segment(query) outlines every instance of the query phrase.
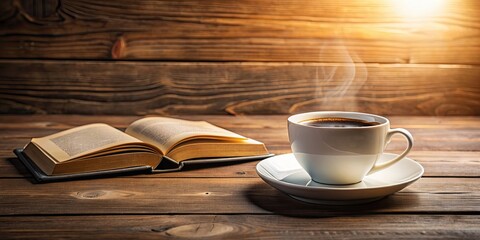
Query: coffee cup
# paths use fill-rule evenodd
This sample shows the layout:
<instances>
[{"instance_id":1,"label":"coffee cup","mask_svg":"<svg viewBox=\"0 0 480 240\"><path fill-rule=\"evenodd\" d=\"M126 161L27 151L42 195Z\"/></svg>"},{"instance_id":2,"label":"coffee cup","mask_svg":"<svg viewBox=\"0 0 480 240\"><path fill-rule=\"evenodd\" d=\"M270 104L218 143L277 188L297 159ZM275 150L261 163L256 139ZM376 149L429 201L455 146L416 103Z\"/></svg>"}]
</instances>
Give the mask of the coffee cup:
<instances>
[{"instance_id":1,"label":"coffee cup","mask_svg":"<svg viewBox=\"0 0 480 240\"><path fill-rule=\"evenodd\" d=\"M365 176L389 167L406 156L413 146L413 138L408 130L400 128L391 129L389 120L381 116L366 113L334 111L320 111L293 115L288 118L288 133L292 151L297 161L306 171L315 182L327 184L352 184L362 181ZM392 159L381 163L377 162L393 135L398 133L406 138L408 144L404 152Z\"/></svg>"}]
</instances>

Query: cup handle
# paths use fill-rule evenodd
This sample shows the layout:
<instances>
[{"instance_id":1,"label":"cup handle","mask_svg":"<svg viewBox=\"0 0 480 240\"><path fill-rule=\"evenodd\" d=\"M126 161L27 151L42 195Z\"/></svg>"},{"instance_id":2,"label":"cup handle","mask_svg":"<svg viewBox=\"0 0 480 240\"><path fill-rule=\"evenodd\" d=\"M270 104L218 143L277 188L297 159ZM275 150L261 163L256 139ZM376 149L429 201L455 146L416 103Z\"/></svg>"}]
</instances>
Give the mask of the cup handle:
<instances>
[{"instance_id":1,"label":"cup handle","mask_svg":"<svg viewBox=\"0 0 480 240\"><path fill-rule=\"evenodd\" d=\"M386 141L388 142L394 134L398 133L403 134L407 141L408 141L408 145L404 152L397 157L393 159L386 162L380 164L376 163L368 173L369 174L366 175L371 174L384 169L392 165L405 157L410 151L413 146L413 137L409 131L405 129L401 128L394 128L396 129L391 129L387 132Z\"/></svg>"}]
</instances>

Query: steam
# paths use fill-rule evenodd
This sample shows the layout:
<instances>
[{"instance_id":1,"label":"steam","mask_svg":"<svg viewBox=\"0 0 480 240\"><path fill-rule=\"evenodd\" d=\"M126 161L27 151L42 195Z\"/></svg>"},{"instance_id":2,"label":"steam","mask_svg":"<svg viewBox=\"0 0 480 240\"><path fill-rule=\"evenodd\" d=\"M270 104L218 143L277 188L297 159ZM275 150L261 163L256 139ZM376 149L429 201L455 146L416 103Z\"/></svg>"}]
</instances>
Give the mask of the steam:
<instances>
[{"instance_id":1,"label":"steam","mask_svg":"<svg viewBox=\"0 0 480 240\"><path fill-rule=\"evenodd\" d=\"M338 40L334 47L323 46L319 52L319 59L321 59L324 54L328 56L335 56L339 58L341 64L339 65L328 67L316 67L315 83L316 89L315 94L315 98L320 100L322 108L333 108L340 110L349 110L354 111L358 110L357 101L357 94L367 79L367 70L365 65L355 53L350 53L346 48L342 41ZM340 107L344 109L338 109Z\"/></svg>"},{"instance_id":2,"label":"steam","mask_svg":"<svg viewBox=\"0 0 480 240\"><path fill-rule=\"evenodd\" d=\"M319 51L319 61L323 62L327 59L335 59L336 64L320 64L316 66L313 79L313 83L315 87L313 99L308 100L294 105L290 108L290 112L329 110L354 111L359 111L358 100L357 94L367 80L367 70L365 65L355 53L347 50L342 40L334 40L323 44Z\"/></svg>"}]
</instances>

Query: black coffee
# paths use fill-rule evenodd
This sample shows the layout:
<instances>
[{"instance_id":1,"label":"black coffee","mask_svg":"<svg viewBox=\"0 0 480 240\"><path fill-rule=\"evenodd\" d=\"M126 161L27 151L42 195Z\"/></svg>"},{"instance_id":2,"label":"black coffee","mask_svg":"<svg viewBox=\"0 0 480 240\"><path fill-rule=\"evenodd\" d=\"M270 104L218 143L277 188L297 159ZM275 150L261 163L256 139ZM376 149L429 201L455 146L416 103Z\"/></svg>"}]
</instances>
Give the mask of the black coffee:
<instances>
[{"instance_id":1,"label":"black coffee","mask_svg":"<svg viewBox=\"0 0 480 240\"><path fill-rule=\"evenodd\" d=\"M303 125L315 127L336 127L340 128L345 127L365 127L378 125L381 123L377 122L369 122L364 120L347 118L335 117L325 117L321 118L317 118L305 120L298 122Z\"/></svg>"}]
</instances>

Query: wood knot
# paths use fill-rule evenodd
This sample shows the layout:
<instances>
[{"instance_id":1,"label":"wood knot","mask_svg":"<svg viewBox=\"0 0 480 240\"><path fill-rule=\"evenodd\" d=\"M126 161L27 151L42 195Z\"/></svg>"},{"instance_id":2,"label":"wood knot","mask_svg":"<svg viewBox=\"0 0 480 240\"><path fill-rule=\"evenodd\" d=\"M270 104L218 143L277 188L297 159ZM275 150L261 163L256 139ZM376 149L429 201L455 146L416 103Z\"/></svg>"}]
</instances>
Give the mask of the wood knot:
<instances>
[{"instance_id":1,"label":"wood knot","mask_svg":"<svg viewBox=\"0 0 480 240\"><path fill-rule=\"evenodd\" d=\"M159 226L161 227L151 228L152 233L153 232L163 232L171 228L171 226Z\"/></svg>"},{"instance_id":2,"label":"wood knot","mask_svg":"<svg viewBox=\"0 0 480 240\"><path fill-rule=\"evenodd\" d=\"M123 36L119 36L121 37L118 37L113 45L111 52L111 57L114 59L119 59L124 57L126 52L126 44L125 40Z\"/></svg>"},{"instance_id":3,"label":"wood knot","mask_svg":"<svg viewBox=\"0 0 480 240\"><path fill-rule=\"evenodd\" d=\"M218 236L223 235L237 231L238 227L222 223L201 223L195 224L184 225L168 229L165 232L166 235L177 237L194 238L201 238Z\"/></svg>"},{"instance_id":4,"label":"wood knot","mask_svg":"<svg viewBox=\"0 0 480 240\"><path fill-rule=\"evenodd\" d=\"M99 190L96 190L92 191L84 191L72 193L71 195L76 198L81 199L116 199L127 198L132 196L136 194L135 193L123 191L119 191Z\"/></svg>"},{"instance_id":5,"label":"wood knot","mask_svg":"<svg viewBox=\"0 0 480 240\"><path fill-rule=\"evenodd\" d=\"M98 198L103 196L107 194L107 192L103 191L99 190L101 191L94 191L84 192L80 192L78 193L81 198L85 198L89 199Z\"/></svg>"}]
</instances>

